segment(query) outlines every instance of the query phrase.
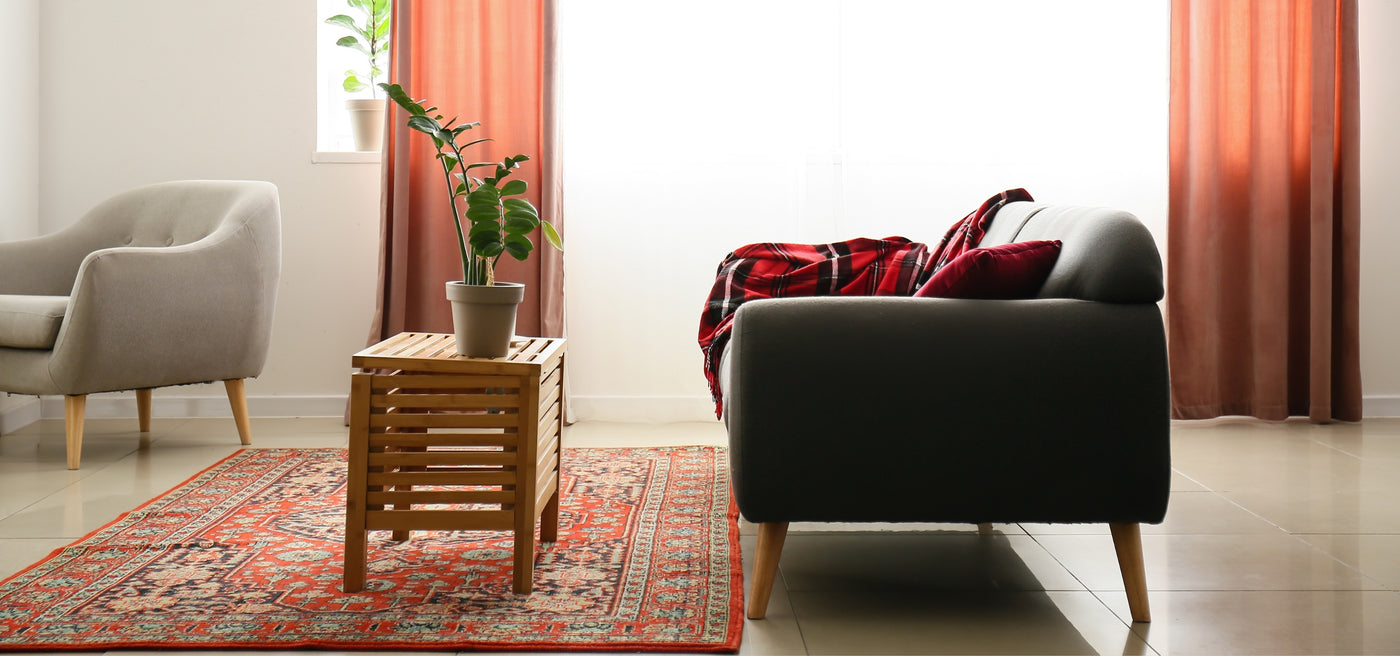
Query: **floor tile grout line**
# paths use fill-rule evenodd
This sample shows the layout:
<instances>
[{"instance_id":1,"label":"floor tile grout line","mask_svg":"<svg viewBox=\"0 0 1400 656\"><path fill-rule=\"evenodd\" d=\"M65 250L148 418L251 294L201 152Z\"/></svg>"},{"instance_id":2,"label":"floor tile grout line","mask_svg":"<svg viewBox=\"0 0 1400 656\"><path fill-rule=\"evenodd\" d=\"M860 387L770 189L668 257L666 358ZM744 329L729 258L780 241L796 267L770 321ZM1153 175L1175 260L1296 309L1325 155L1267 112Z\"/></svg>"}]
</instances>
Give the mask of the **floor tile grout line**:
<instances>
[{"instance_id":1,"label":"floor tile grout line","mask_svg":"<svg viewBox=\"0 0 1400 656\"><path fill-rule=\"evenodd\" d=\"M793 622L797 629L799 638L801 640L804 654L811 655L810 648L807 643L807 639L803 630L802 624L791 596L782 566L779 564L777 568L777 575L783 586L783 593L788 603L788 606L793 616ZM745 622L748 622L746 609L740 611L745 612L746 616Z\"/></svg>"},{"instance_id":2,"label":"floor tile grout line","mask_svg":"<svg viewBox=\"0 0 1400 656\"><path fill-rule=\"evenodd\" d=\"M1044 545L1033 535L1019 524L1015 524L1020 528L1048 555L1061 567L1087 592L1115 619L1157 656L1162 656L1160 652L1144 637L1135 630L1133 622L1123 620L1108 603L1106 599L1096 591L1092 589L1069 567L1058 558L1049 548ZM1126 594L1126 590L1120 590L1119 593Z\"/></svg>"}]
</instances>

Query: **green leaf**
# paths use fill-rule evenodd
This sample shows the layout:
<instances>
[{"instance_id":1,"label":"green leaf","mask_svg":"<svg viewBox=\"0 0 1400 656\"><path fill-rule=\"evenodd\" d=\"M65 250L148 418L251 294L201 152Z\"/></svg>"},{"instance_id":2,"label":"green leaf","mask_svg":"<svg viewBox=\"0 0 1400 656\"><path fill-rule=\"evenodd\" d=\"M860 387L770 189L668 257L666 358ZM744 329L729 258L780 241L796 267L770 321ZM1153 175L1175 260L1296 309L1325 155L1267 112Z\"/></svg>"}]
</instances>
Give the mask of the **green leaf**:
<instances>
[{"instance_id":1,"label":"green leaf","mask_svg":"<svg viewBox=\"0 0 1400 656\"><path fill-rule=\"evenodd\" d=\"M501 230L501 224L493 220L482 221L473 225L468 234L474 236L483 232L489 232L497 235Z\"/></svg>"},{"instance_id":2,"label":"green leaf","mask_svg":"<svg viewBox=\"0 0 1400 656\"><path fill-rule=\"evenodd\" d=\"M418 115L410 117L407 122L407 126L412 129L434 136L436 139L436 134L440 131L440 127L436 120L426 116Z\"/></svg>"},{"instance_id":3,"label":"green leaf","mask_svg":"<svg viewBox=\"0 0 1400 656\"><path fill-rule=\"evenodd\" d=\"M503 244L498 234L489 232L485 232L471 237L472 248L480 255L484 257L494 257L501 254L503 250Z\"/></svg>"},{"instance_id":4,"label":"green leaf","mask_svg":"<svg viewBox=\"0 0 1400 656\"><path fill-rule=\"evenodd\" d=\"M499 192L495 187L488 185L482 185L470 195L469 200L472 204L489 205L494 209L500 202L500 197Z\"/></svg>"},{"instance_id":5,"label":"green leaf","mask_svg":"<svg viewBox=\"0 0 1400 656\"><path fill-rule=\"evenodd\" d=\"M516 179L507 183L501 188L500 193L503 196L513 196L523 194L527 191L528 185L524 180Z\"/></svg>"},{"instance_id":6,"label":"green leaf","mask_svg":"<svg viewBox=\"0 0 1400 656\"><path fill-rule=\"evenodd\" d=\"M548 222L541 222L542 231L547 241L556 249L562 251L563 249L562 239L560 235L552 225Z\"/></svg>"},{"instance_id":7,"label":"green leaf","mask_svg":"<svg viewBox=\"0 0 1400 656\"><path fill-rule=\"evenodd\" d=\"M384 90L387 96L406 111L414 116L421 116L426 115L427 111L421 104L411 99L402 88L399 84L394 84L380 83L379 87Z\"/></svg>"},{"instance_id":8,"label":"green leaf","mask_svg":"<svg viewBox=\"0 0 1400 656\"><path fill-rule=\"evenodd\" d=\"M534 247L533 243L527 237L517 234L510 234L503 241L504 250L517 260L523 261L527 259Z\"/></svg>"},{"instance_id":9,"label":"green leaf","mask_svg":"<svg viewBox=\"0 0 1400 656\"><path fill-rule=\"evenodd\" d=\"M495 166L495 163L491 162L478 162L467 166L467 170L478 168Z\"/></svg>"},{"instance_id":10,"label":"green leaf","mask_svg":"<svg viewBox=\"0 0 1400 656\"><path fill-rule=\"evenodd\" d=\"M509 210L504 214L508 218L518 218L527 220L532 222L533 225L537 225L540 221L538 215L533 209L525 210L516 209L518 210Z\"/></svg>"},{"instance_id":11,"label":"green leaf","mask_svg":"<svg viewBox=\"0 0 1400 656\"><path fill-rule=\"evenodd\" d=\"M469 196L469 207L466 213L466 217L474 223L489 221L493 222L501 217L501 215L497 208L493 206L475 204L471 202Z\"/></svg>"},{"instance_id":12,"label":"green leaf","mask_svg":"<svg viewBox=\"0 0 1400 656\"><path fill-rule=\"evenodd\" d=\"M339 14L328 18L323 22L333 25L353 30L358 28L354 20L354 19L347 15Z\"/></svg>"},{"instance_id":13,"label":"green leaf","mask_svg":"<svg viewBox=\"0 0 1400 656\"><path fill-rule=\"evenodd\" d=\"M537 223L540 221L537 212L532 208L528 209L508 209L504 215L508 217L517 217L530 220Z\"/></svg>"},{"instance_id":14,"label":"green leaf","mask_svg":"<svg viewBox=\"0 0 1400 656\"><path fill-rule=\"evenodd\" d=\"M460 162L456 156L450 153L438 153L437 157L445 162L448 171L450 171L458 166Z\"/></svg>"},{"instance_id":15,"label":"green leaf","mask_svg":"<svg viewBox=\"0 0 1400 656\"><path fill-rule=\"evenodd\" d=\"M530 217L515 216L507 215L504 227L505 231L512 234L527 234L532 231L539 225L539 221Z\"/></svg>"},{"instance_id":16,"label":"green leaf","mask_svg":"<svg viewBox=\"0 0 1400 656\"><path fill-rule=\"evenodd\" d=\"M357 74L353 71L347 71L343 84L343 89L348 92L357 92L369 86L357 78Z\"/></svg>"},{"instance_id":17,"label":"green leaf","mask_svg":"<svg viewBox=\"0 0 1400 656\"><path fill-rule=\"evenodd\" d=\"M465 149L478 144L491 141L491 139L487 138L484 138L475 140L466 143L461 146L461 149ZM489 163L482 163L485 164L491 164Z\"/></svg>"},{"instance_id":18,"label":"green leaf","mask_svg":"<svg viewBox=\"0 0 1400 656\"><path fill-rule=\"evenodd\" d=\"M355 49L367 55L370 54L366 48L355 35L347 35L337 40L335 45Z\"/></svg>"},{"instance_id":19,"label":"green leaf","mask_svg":"<svg viewBox=\"0 0 1400 656\"><path fill-rule=\"evenodd\" d=\"M526 211L537 216L538 213L535 207L527 200L523 198L507 198L501 202L508 211Z\"/></svg>"}]
</instances>

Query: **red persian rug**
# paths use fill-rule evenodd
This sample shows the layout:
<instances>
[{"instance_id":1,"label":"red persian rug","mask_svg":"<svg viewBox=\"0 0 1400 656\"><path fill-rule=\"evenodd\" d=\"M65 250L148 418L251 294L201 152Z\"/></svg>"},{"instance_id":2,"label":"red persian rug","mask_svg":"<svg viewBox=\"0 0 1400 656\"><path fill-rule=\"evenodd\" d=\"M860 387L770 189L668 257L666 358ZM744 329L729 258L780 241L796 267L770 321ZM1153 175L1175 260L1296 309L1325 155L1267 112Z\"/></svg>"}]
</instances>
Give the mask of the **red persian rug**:
<instances>
[{"instance_id":1,"label":"red persian rug","mask_svg":"<svg viewBox=\"0 0 1400 656\"><path fill-rule=\"evenodd\" d=\"M707 446L659 449L574 449L563 452L560 539L538 551L533 595L511 593L512 536L507 532L415 532L412 541L394 543L387 532L372 532L366 591L352 595L341 592L346 453L335 449L242 450L174 489L0 584L0 651L143 649L234 649L638 651L734 652L742 632L742 579L736 509L731 497L725 451Z\"/></svg>"}]
</instances>

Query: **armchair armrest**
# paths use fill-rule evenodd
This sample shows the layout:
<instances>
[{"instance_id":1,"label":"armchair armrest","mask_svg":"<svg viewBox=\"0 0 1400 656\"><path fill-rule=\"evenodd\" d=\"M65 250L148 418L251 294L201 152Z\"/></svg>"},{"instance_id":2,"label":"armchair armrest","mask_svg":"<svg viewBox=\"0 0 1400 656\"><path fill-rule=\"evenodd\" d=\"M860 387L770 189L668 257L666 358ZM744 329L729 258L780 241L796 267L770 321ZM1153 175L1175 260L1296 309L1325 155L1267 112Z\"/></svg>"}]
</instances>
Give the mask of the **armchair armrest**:
<instances>
[{"instance_id":1,"label":"armchair armrest","mask_svg":"<svg viewBox=\"0 0 1400 656\"><path fill-rule=\"evenodd\" d=\"M0 294L13 294L59 296L66 296L71 293L78 269L91 247L73 234L66 231L29 239L0 243Z\"/></svg>"},{"instance_id":2,"label":"armchair armrest","mask_svg":"<svg viewBox=\"0 0 1400 656\"><path fill-rule=\"evenodd\" d=\"M217 232L202 240L174 247L118 247L94 251L82 262L71 296L69 313L57 338L49 370L58 387L72 394L194 383L257 376L261 371L267 351L281 248L275 243L260 243L257 233L247 224L235 230Z\"/></svg>"},{"instance_id":3,"label":"armchair armrest","mask_svg":"<svg viewBox=\"0 0 1400 656\"><path fill-rule=\"evenodd\" d=\"M1116 304L1067 299L1005 301L879 297L811 297L752 301L739 308L721 376L736 495L741 511L752 521L927 521L950 522L1027 521L1159 521L1165 511L1170 472L1168 379L1164 330L1156 303ZM879 504L861 491L866 480L880 480Z\"/></svg>"}]
</instances>

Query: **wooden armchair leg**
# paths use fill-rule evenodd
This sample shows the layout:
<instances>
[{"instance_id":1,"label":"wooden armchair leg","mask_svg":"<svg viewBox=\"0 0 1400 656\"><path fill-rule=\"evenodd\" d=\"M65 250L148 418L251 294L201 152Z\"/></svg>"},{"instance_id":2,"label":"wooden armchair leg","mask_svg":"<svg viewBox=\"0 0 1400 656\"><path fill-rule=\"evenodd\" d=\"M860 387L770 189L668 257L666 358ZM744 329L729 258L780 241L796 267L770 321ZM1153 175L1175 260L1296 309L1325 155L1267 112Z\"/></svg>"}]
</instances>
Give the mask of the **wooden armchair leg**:
<instances>
[{"instance_id":1,"label":"wooden armchair leg","mask_svg":"<svg viewBox=\"0 0 1400 656\"><path fill-rule=\"evenodd\" d=\"M140 432L145 433L150 432L151 413L152 401L152 389L135 389L137 404L139 428Z\"/></svg>"},{"instance_id":2,"label":"wooden armchair leg","mask_svg":"<svg viewBox=\"0 0 1400 656\"><path fill-rule=\"evenodd\" d=\"M1129 604L1130 613L1134 622L1150 622L1150 615L1139 524L1135 523L1109 523L1110 528Z\"/></svg>"},{"instance_id":3,"label":"wooden armchair leg","mask_svg":"<svg viewBox=\"0 0 1400 656\"><path fill-rule=\"evenodd\" d=\"M251 445L251 432L248 409L244 387L243 379L224 380L225 387L237 428L241 444L246 445Z\"/></svg>"},{"instance_id":4,"label":"wooden armchair leg","mask_svg":"<svg viewBox=\"0 0 1400 656\"><path fill-rule=\"evenodd\" d=\"M763 619L765 616L788 527L788 522L772 522L758 524L757 547L752 571L753 579L750 589L749 602L747 614L748 619Z\"/></svg>"},{"instance_id":5,"label":"wooden armchair leg","mask_svg":"<svg viewBox=\"0 0 1400 656\"><path fill-rule=\"evenodd\" d=\"M84 426L86 395L67 395L65 399L65 422L67 466L68 470L76 470L80 468L81 451Z\"/></svg>"}]
</instances>

